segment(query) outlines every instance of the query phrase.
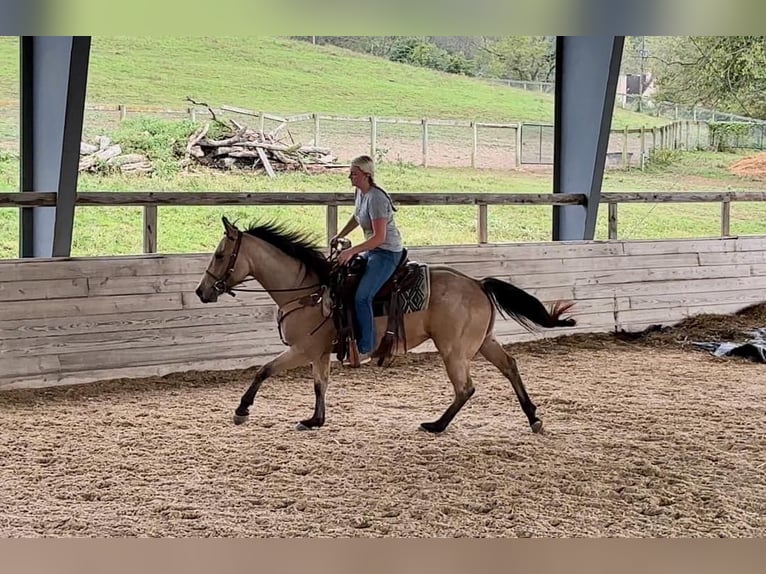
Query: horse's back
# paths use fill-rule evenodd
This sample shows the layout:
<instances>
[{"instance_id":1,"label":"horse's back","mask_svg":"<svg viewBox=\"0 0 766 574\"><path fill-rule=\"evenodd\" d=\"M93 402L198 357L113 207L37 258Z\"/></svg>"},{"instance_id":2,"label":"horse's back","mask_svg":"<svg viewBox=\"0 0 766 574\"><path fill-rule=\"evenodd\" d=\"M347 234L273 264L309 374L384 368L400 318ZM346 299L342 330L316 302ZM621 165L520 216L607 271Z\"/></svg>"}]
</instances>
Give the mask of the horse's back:
<instances>
[{"instance_id":1,"label":"horse's back","mask_svg":"<svg viewBox=\"0 0 766 574\"><path fill-rule=\"evenodd\" d=\"M478 349L491 327L494 317L492 305L479 281L447 265L429 265L430 277L430 298L428 308L424 311L405 315L405 328L408 349L411 349L432 338L438 349L446 351L465 351L466 355L472 356Z\"/></svg>"}]
</instances>

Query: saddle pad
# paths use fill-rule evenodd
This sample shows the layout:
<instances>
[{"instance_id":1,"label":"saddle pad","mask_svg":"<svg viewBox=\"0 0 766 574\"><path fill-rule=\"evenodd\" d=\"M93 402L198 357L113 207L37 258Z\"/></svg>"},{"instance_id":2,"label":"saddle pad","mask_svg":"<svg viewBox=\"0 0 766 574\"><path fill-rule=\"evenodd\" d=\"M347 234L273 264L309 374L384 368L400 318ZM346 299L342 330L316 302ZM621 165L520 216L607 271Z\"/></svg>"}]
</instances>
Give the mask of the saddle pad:
<instances>
[{"instance_id":1,"label":"saddle pad","mask_svg":"<svg viewBox=\"0 0 766 574\"><path fill-rule=\"evenodd\" d=\"M419 264L417 272L417 280L412 288L401 292L400 295L403 313L409 313L426 310L428 308L430 297L430 274L428 264ZM390 302L388 297L381 299L375 299L373 302L373 313L375 317L387 316Z\"/></svg>"}]
</instances>

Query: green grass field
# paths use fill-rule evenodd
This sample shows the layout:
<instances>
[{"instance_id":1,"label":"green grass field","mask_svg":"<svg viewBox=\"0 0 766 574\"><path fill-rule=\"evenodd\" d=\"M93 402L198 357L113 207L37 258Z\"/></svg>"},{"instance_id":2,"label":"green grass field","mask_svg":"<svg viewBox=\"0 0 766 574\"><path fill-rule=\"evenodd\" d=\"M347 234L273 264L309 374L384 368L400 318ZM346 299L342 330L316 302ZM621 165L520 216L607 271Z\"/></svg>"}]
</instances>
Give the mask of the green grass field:
<instances>
[{"instance_id":1,"label":"green grass field","mask_svg":"<svg viewBox=\"0 0 766 574\"><path fill-rule=\"evenodd\" d=\"M329 46L317 46L281 38L249 37L96 37L92 39L87 97L93 103L161 106L176 109L185 109L185 97L192 96L216 106L226 104L280 114L311 112L352 116L376 115L390 117L475 119L496 122L534 121L551 122L553 118L553 96L494 85L478 80L406 65ZM0 36L0 100L18 100L18 38ZM668 121L617 109L613 127L662 125Z\"/></svg>"},{"instance_id":2,"label":"green grass field","mask_svg":"<svg viewBox=\"0 0 766 574\"><path fill-rule=\"evenodd\" d=\"M511 89L364 56L338 49L270 38L95 38L93 42L87 99L93 103L122 103L183 109L186 94L210 101L213 105L228 104L286 114L310 111L353 116L476 118L486 121L552 121L553 96ZM274 179L247 173L222 173L199 170L181 174L168 155L156 161L157 173L150 177L80 175L79 190L83 191L350 191L345 170L314 176L283 174ZM158 244L160 253L210 251L220 236L220 215L243 220L274 219L323 237L325 215L322 207L233 208L164 207L159 209ZM422 167L395 161L396 149L390 149L379 169L378 181L390 191L551 192L551 170L474 169L451 167ZM676 191L761 190L764 184L729 174L727 166L749 153L684 152L672 154L671 162L641 170L609 170L604 179L604 191ZM720 232L719 204L681 205L622 205L619 210L620 238L656 238L714 236ZM140 208L81 208L77 209L72 254L76 256L140 253L142 249ZM476 236L476 213L472 207L402 207L397 218L409 245L474 243ZM550 240L551 207L489 207L489 238L490 242ZM0 38L0 100L18 99L17 38ZM732 234L766 234L766 206L750 203L732 206ZM15 258L18 248L18 209L0 209L0 258ZM18 190L18 154L0 147L0 191ZM613 127L663 124L667 121L616 109ZM0 116L0 142L18 129L18 118ZM606 238L606 208L599 216L598 238ZM147 143L161 157L164 144L160 140ZM351 211L340 209L341 225ZM122 125L122 137L136 137Z\"/></svg>"}]
</instances>

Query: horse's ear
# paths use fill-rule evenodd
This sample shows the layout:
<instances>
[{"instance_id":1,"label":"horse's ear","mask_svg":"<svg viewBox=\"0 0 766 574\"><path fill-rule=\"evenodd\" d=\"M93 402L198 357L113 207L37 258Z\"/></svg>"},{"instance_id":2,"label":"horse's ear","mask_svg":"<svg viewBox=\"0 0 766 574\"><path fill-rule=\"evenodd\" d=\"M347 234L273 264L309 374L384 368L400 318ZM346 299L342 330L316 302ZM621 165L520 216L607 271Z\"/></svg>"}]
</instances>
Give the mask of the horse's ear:
<instances>
[{"instance_id":1,"label":"horse's ear","mask_svg":"<svg viewBox=\"0 0 766 574\"><path fill-rule=\"evenodd\" d=\"M236 229L237 228L233 225L231 223L226 216L222 216L222 222L227 233L227 234L232 231Z\"/></svg>"}]
</instances>

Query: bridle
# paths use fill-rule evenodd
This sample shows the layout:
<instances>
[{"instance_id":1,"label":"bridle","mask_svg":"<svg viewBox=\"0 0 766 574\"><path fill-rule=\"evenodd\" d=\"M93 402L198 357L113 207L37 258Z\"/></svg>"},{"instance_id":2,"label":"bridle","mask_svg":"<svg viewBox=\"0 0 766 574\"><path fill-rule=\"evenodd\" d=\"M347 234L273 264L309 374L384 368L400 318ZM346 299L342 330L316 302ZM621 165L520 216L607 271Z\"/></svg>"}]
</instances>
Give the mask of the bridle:
<instances>
[{"instance_id":1,"label":"bridle","mask_svg":"<svg viewBox=\"0 0 766 574\"><path fill-rule=\"evenodd\" d=\"M322 301L326 287L318 283L303 287L284 289L253 289L235 288L227 284L233 273L239 253L243 235L242 231L235 228L237 232L234 246L230 254L226 269L222 277L218 277L208 269L204 271L215 281L213 288L218 296L225 293L235 297L234 291L271 293L272 292L297 292L319 287L318 291L306 296L296 298L290 301L285 305L286 309L280 308L278 311L277 322L280 338L284 344L288 345L282 333L282 323L287 316L293 312L305 307L319 305ZM337 242L341 246L339 250L337 245L332 246L331 259L336 259L341 249L350 246L350 241L344 238L339 238ZM327 316L310 333L312 335L327 322L331 316ZM252 279L245 279L244 282Z\"/></svg>"},{"instance_id":2,"label":"bridle","mask_svg":"<svg viewBox=\"0 0 766 574\"><path fill-rule=\"evenodd\" d=\"M234 246L230 254L227 266L223 276L219 278L208 269L206 269L206 273L215 281L213 288L218 296L225 293L235 296L232 289L227 283L234 271L242 240L243 233L238 228Z\"/></svg>"}]
</instances>

